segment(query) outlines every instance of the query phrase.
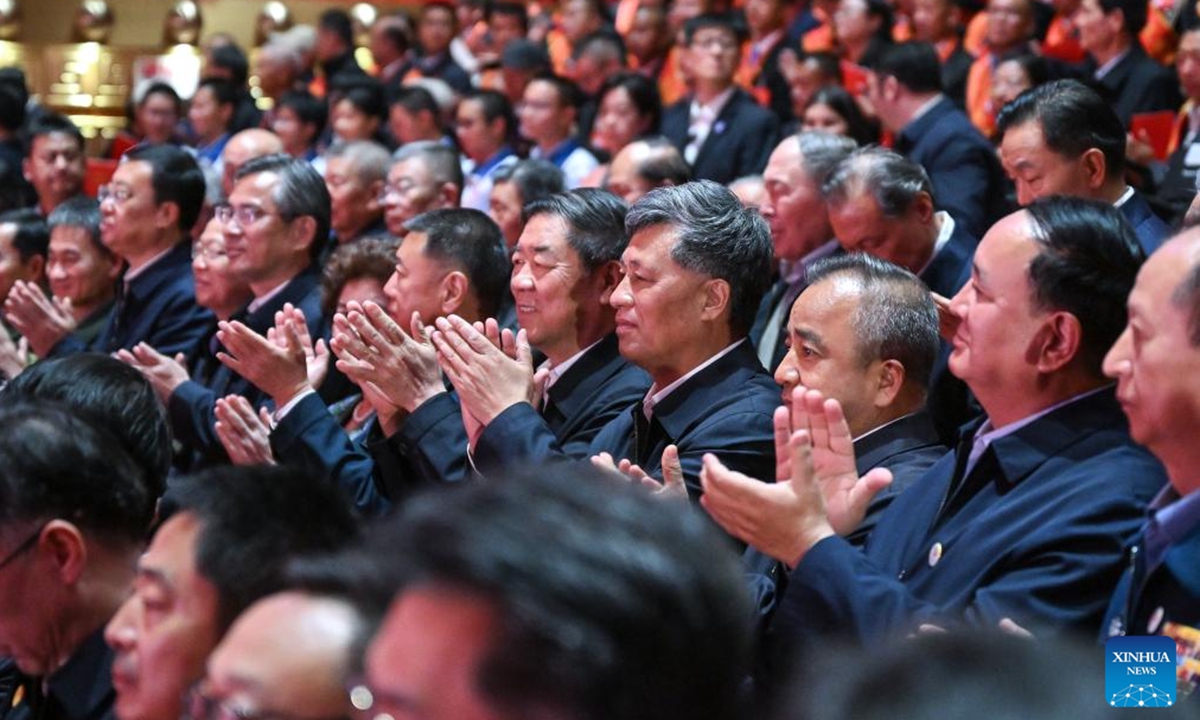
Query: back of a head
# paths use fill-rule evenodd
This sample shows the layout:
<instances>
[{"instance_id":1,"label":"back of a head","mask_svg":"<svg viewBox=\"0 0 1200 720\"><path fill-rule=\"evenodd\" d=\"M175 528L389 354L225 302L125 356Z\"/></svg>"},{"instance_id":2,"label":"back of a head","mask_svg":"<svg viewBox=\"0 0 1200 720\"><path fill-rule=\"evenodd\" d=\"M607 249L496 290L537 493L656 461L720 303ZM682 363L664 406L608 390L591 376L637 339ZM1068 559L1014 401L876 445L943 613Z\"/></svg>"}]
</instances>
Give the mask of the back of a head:
<instances>
[{"instance_id":1,"label":"back of a head","mask_svg":"<svg viewBox=\"0 0 1200 720\"><path fill-rule=\"evenodd\" d=\"M663 136L654 136L636 141L643 144L650 152L642 158L637 167L637 174L652 187L679 185L689 182L693 179L690 167L676 146Z\"/></svg>"},{"instance_id":2,"label":"back of a head","mask_svg":"<svg viewBox=\"0 0 1200 720\"><path fill-rule=\"evenodd\" d=\"M464 185L464 178L457 152L454 148L432 139L407 143L396 150L393 156L393 163L420 157L433 182L439 185L446 183L453 184L460 193Z\"/></svg>"},{"instance_id":3,"label":"back of a head","mask_svg":"<svg viewBox=\"0 0 1200 720\"><path fill-rule=\"evenodd\" d=\"M890 46L883 53L873 69L881 77L893 77L910 92L922 94L941 92L941 64L933 46L927 43L915 42L905 42Z\"/></svg>"},{"instance_id":4,"label":"back of a head","mask_svg":"<svg viewBox=\"0 0 1200 720\"><path fill-rule=\"evenodd\" d=\"M0 487L0 531L25 523L44 523L52 519L66 520L97 540L120 548L141 545L149 528L156 498L141 479L137 464L103 425L68 407L49 399L28 397L12 403L7 395L0 411Z\"/></svg>"},{"instance_id":5,"label":"back of a head","mask_svg":"<svg viewBox=\"0 0 1200 720\"><path fill-rule=\"evenodd\" d=\"M495 222L486 214L477 210L462 208L444 208L424 212L405 223L404 229L410 232L424 233L426 237L425 256L447 263L467 276L484 317L494 317L508 286L510 263L502 234Z\"/></svg>"},{"instance_id":6,"label":"back of a head","mask_svg":"<svg viewBox=\"0 0 1200 720\"><path fill-rule=\"evenodd\" d=\"M357 525L344 494L327 480L292 467L281 466L220 467L173 481L170 493L172 511L194 515L201 525L196 547L196 568L218 591L218 625L223 631L252 601L283 588L287 563L296 558L336 552L346 546L357 535Z\"/></svg>"},{"instance_id":7,"label":"back of a head","mask_svg":"<svg viewBox=\"0 0 1200 720\"><path fill-rule=\"evenodd\" d=\"M431 495L415 500L374 544L391 558L407 588L445 587L493 602L499 626L478 667L478 687L485 700L515 717L531 717L535 708L548 711L548 716L601 720L723 719L737 717L737 690L745 669L750 635L744 583L734 557L700 516L683 506L658 502L633 485L619 484L589 468L562 465L506 476L503 482L474 485L454 494Z\"/></svg>"},{"instance_id":8,"label":"back of a head","mask_svg":"<svg viewBox=\"0 0 1200 720\"><path fill-rule=\"evenodd\" d=\"M526 204L523 212L527 219L544 214L560 218L567 227L567 241L580 258L587 270L593 271L607 263L619 260L627 244L624 228L627 205L610 192L596 188L579 188Z\"/></svg>"},{"instance_id":9,"label":"back of a head","mask_svg":"<svg viewBox=\"0 0 1200 720\"><path fill-rule=\"evenodd\" d=\"M746 208L729 189L712 181L700 180L678 186L655 188L635 203L626 215L626 233L631 239L639 230L658 225L669 225L677 232L671 258L683 268L726 281L730 287L730 328L736 338L748 332L761 299L769 284L773 259L773 247L767 223L756 210Z\"/></svg>"},{"instance_id":10,"label":"back of a head","mask_svg":"<svg viewBox=\"0 0 1200 720\"><path fill-rule=\"evenodd\" d=\"M890 150L873 146L860 149L850 154L833 169L823 184L822 192L828 205L839 205L861 193L868 193L873 197L885 217L901 217L911 208L919 194L924 193L934 200L932 183L922 166Z\"/></svg>"},{"instance_id":11,"label":"back of a head","mask_svg":"<svg viewBox=\"0 0 1200 720\"><path fill-rule=\"evenodd\" d=\"M211 65L223 70L235 88L241 88L245 86L249 75L249 64L245 53L236 44L228 43L212 48L209 55Z\"/></svg>"},{"instance_id":12,"label":"back of a head","mask_svg":"<svg viewBox=\"0 0 1200 720\"><path fill-rule=\"evenodd\" d=\"M58 401L82 415L89 416L112 433L141 470L138 474L153 499L162 494L170 466L172 450L171 434L165 411L149 383L139 371L107 355L95 353L83 353L55 359L44 359L17 375L0 393L0 407L34 399Z\"/></svg>"},{"instance_id":13,"label":"back of a head","mask_svg":"<svg viewBox=\"0 0 1200 720\"><path fill-rule=\"evenodd\" d=\"M788 696L775 720L974 720L982 716L994 720L1088 720L1104 715L1105 696L1100 648L1043 638L1033 641L993 631L927 634L872 646L870 650L830 647L806 657L801 676L789 684Z\"/></svg>"},{"instance_id":14,"label":"back of a head","mask_svg":"<svg viewBox=\"0 0 1200 720\"><path fill-rule=\"evenodd\" d=\"M178 206L178 229L184 233L190 232L198 217L205 197L206 187L203 173L192 155L182 148L167 144L134 147L125 154L123 162L144 162L151 168L151 180L156 204L171 202Z\"/></svg>"},{"instance_id":15,"label":"back of a head","mask_svg":"<svg viewBox=\"0 0 1200 720\"><path fill-rule=\"evenodd\" d=\"M1119 209L1103 202L1060 196L1036 201L1026 208L1030 216L1032 237L1040 249L1030 263L1029 276L1035 306L1045 309L1067 311L1078 319L1082 327L1081 358L1087 370L1099 378L1104 357L1127 323L1127 300L1145 257L1134 231Z\"/></svg>"},{"instance_id":16,"label":"back of a head","mask_svg":"<svg viewBox=\"0 0 1200 720\"><path fill-rule=\"evenodd\" d=\"M899 361L905 370L905 381L925 394L940 347L937 310L925 284L910 271L866 253L846 253L823 258L813 263L805 274L809 288L821 282L845 278L853 281L858 287L858 304L851 321L857 344L859 357L864 365L875 361L893 359Z\"/></svg>"},{"instance_id":17,"label":"back of a head","mask_svg":"<svg viewBox=\"0 0 1200 720\"><path fill-rule=\"evenodd\" d=\"M997 133L1001 138L1010 129L1036 121L1040 127L1045 147L1064 158L1076 159L1092 148L1100 150L1106 160L1106 179L1120 178L1124 171L1126 136L1124 126L1114 110L1097 92L1077 80L1069 79L1054 81L1031 88L1023 92L1003 107L996 120Z\"/></svg>"}]
</instances>

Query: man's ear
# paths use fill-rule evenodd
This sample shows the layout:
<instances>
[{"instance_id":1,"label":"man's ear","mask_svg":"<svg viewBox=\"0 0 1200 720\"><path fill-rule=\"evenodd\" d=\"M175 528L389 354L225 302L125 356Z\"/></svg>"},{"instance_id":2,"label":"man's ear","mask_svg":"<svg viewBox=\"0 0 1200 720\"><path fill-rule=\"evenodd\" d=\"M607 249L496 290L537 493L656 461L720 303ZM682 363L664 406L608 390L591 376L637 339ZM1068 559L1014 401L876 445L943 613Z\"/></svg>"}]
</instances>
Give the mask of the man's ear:
<instances>
[{"instance_id":1,"label":"man's ear","mask_svg":"<svg viewBox=\"0 0 1200 720\"><path fill-rule=\"evenodd\" d=\"M623 279L624 275L623 271L619 262L615 261L609 261L593 272L599 277L598 281L601 287L600 300L600 304L604 306L609 305L609 301L613 292Z\"/></svg>"},{"instance_id":2,"label":"man's ear","mask_svg":"<svg viewBox=\"0 0 1200 720\"><path fill-rule=\"evenodd\" d=\"M155 227L161 230L178 227L180 212L179 206L176 202L168 201L157 205L154 217Z\"/></svg>"},{"instance_id":3,"label":"man's ear","mask_svg":"<svg viewBox=\"0 0 1200 720\"><path fill-rule=\"evenodd\" d=\"M702 320L710 321L718 318L729 309L731 298L731 287L727 280L720 279L707 280L705 291L705 301L701 316Z\"/></svg>"},{"instance_id":4,"label":"man's ear","mask_svg":"<svg viewBox=\"0 0 1200 720\"><path fill-rule=\"evenodd\" d=\"M1059 370L1074 361L1082 351L1083 335L1082 327L1078 318L1069 312L1059 311L1050 314L1031 340L1029 351L1039 371L1046 374Z\"/></svg>"},{"instance_id":5,"label":"man's ear","mask_svg":"<svg viewBox=\"0 0 1200 720\"><path fill-rule=\"evenodd\" d=\"M892 359L880 361L873 370L876 380L876 385L874 399L874 406L880 409L886 409L892 405L902 390L906 376L905 368L898 360Z\"/></svg>"},{"instance_id":6,"label":"man's ear","mask_svg":"<svg viewBox=\"0 0 1200 720\"><path fill-rule=\"evenodd\" d=\"M312 252L312 246L324 243L328 239L316 237L318 227L316 219L311 216L304 215L293 219L290 227L289 238L289 243L294 250L303 249L307 252Z\"/></svg>"},{"instance_id":7,"label":"man's ear","mask_svg":"<svg viewBox=\"0 0 1200 720\"><path fill-rule=\"evenodd\" d=\"M448 273L443 277L440 288L441 294L441 300L440 304L443 317L457 312L466 300L470 289L470 281L462 271L455 270Z\"/></svg>"},{"instance_id":8,"label":"man's ear","mask_svg":"<svg viewBox=\"0 0 1200 720\"><path fill-rule=\"evenodd\" d=\"M1085 172L1089 189L1095 190L1102 186L1106 180L1107 168L1106 160L1102 151L1096 148L1090 148L1080 157L1080 162Z\"/></svg>"},{"instance_id":9,"label":"man's ear","mask_svg":"<svg viewBox=\"0 0 1200 720\"><path fill-rule=\"evenodd\" d=\"M459 206L460 192L459 188L452 183L446 182L441 185L438 190L436 204L430 209L443 208L454 208Z\"/></svg>"},{"instance_id":10,"label":"man's ear","mask_svg":"<svg viewBox=\"0 0 1200 720\"><path fill-rule=\"evenodd\" d=\"M42 529L36 550L39 554L49 559L51 572L65 585L71 585L79 581L87 565L88 555L87 543L78 527L65 520L58 519L48 522Z\"/></svg>"}]
</instances>

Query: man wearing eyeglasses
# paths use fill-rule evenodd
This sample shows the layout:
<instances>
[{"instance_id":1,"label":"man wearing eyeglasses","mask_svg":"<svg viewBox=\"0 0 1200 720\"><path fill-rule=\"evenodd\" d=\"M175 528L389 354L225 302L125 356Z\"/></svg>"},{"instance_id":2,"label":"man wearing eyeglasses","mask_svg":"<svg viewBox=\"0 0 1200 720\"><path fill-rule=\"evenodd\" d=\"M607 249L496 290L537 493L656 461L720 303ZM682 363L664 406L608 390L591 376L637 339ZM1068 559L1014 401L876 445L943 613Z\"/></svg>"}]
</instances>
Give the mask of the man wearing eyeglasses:
<instances>
[{"instance_id":1,"label":"man wearing eyeglasses","mask_svg":"<svg viewBox=\"0 0 1200 720\"><path fill-rule=\"evenodd\" d=\"M6 316L28 340L30 348L40 357L59 356L87 350L106 352L130 348L144 342L168 356L189 352L204 333L212 315L196 304L188 236L199 215L205 192L204 176L193 158L185 151L166 144L132 149L115 171L111 183L100 189L101 241L127 265L111 318L93 342L87 343L73 333L76 323L59 307L49 302L43 291L23 282L5 307Z\"/></svg>"},{"instance_id":2,"label":"man wearing eyeglasses","mask_svg":"<svg viewBox=\"0 0 1200 720\"><path fill-rule=\"evenodd\" d=\"M222 223L230 273L250 287L252 300L227 323L218 324L217 341L228 327L245 328L263 336L274 326L276 313L291 305L303 312L310 337L319 337L323 321L320 306L319 272L313 261L330 229L330 196L323 180L308 163L280 154L252 159L239 170L228 203L217 208L217 219ZM196 363L191 379L176 386L166 402L175 436L193 455L185 464L193 466L224 460L225 453L214 430L216 398L231 394L241 395L257 406L265 401L267 394L240 375L239 359L220 351L206 363ZM151 375L171 360L145 346L134 350L134 366Z\"/></svg>"},{"instance_id":3,"label":"man wearing eyeglasses","mask_svg":"<svg viewBox=\"0 0 1200 720\"><path fill-rule=\"evenodd\" d=\"M20 674L0 665L0 716L10 720L110 720L113 712L113 690L108 677L113 655L103 642L103 626L114 615L133 582L133 568L152 516L155 498L138 464L112 434L58 405L33 400L0 410L0 467L5 468L0 483L0 658L10 659Z\"/></svg>"}]
</instances>

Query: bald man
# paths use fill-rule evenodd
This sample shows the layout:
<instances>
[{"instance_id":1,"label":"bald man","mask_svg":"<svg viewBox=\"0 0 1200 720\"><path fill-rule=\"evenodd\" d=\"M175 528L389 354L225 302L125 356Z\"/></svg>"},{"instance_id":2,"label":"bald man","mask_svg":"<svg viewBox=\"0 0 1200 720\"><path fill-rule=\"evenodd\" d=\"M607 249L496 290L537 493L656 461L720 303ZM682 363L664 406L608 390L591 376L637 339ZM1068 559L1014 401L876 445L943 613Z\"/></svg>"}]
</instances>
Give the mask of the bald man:
<instances>
[{"instance_id":1,"label":"bald man","mask_svg":"<svg viewBox=\"0 0 1200 720\"><path fill-rule=\"evenodd\" d=\"M240 168L251 159L268 155L284 152L282 142L275 134L265 129L251 128L240 132L231 137L222 152L223 169L221 193L223 199L228 198L233 188L235 176Z\"/></svg>"}]
</instances>

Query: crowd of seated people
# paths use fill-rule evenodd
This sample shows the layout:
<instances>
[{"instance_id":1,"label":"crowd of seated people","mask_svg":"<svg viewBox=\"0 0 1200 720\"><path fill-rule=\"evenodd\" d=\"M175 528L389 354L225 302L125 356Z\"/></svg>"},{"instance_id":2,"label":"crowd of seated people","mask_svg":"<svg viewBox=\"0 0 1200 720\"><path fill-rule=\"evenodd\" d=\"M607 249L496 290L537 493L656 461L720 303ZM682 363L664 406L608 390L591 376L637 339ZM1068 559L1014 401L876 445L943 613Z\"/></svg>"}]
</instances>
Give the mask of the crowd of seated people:
<instances>
[{"instance_id":1,"label":"crowd of seated people","mask_svg":"<svg viewBox=\"0 0 1200 720\"><path fill-rule=\"evenodd\" d=\"M646 718L973 718L1002 703L1012 717L1099 717L1103 644L1116 636L1168 635L1181 658L1169 700L1183 717L1200 713L1200 379L1200 19L1194 8L1169 13L1145 0L989 0L983 8L941 0L564 0L554 3L432 1L380 15L359 53L349 15L335 8L248 53L223 31L206 38L202 77L191 98L158 81L129 97L130 126L103 153L116 167L95 193L85 192L89 145L72 120L32 101L19 69L0 69L0 717L0 720Z\"/></svg>"}]
</instances>

